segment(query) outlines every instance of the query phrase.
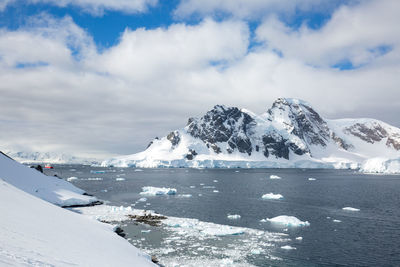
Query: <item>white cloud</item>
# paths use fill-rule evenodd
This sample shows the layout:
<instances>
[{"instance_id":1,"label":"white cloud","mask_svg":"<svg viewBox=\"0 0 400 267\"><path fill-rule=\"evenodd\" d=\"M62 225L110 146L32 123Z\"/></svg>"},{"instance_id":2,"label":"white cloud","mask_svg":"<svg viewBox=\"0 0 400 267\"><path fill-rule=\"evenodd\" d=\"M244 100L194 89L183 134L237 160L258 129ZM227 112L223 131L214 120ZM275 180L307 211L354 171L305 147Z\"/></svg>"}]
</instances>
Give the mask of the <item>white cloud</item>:
<instances>
[{"instance_id":1,"label":"white cloud","mask_svg":"<svg viewBox=\"0 0 400 267\"><path fill-rule=\"evenodd\" d=\"M214 15L221 13L229 14L237 18L247 18L245 19L262 18L269 14L278 12L289 13L293 13L297 10L309 10L318 8L323 10L332 8L340 1L334 0L330 1L318 0L181 0L175 12L176 17L187 17L196 14L202 16Z\"/></svg>"},{"instance_id":2,"label":"white cloud","mask_svg":"<svg viewBox=\"0 0 400 267\"><path fill-rule=\"evenodd\" d=\"M27 2L32 4L43 3L54 5L61 7L74 6L82 8L85 11L94 15L100 16L104 14L105 11L109 10L114 11L118 11L130 14L147 12L150 7L157 6L158 0L27 0ZM9 4L17 0L0 0L0 11L3 11L6 7Z\"/></svg>"},{"instance_id":3,"label":"white cloud","mask_svg":"<svg viewBox=\"0 0 400 267\"><path fill-rule=\"evenodd\" d=\"M275 49L283 52L284 56L290 58L295 58L309 64L321 66L327 66L332 65L344 60L349 60L356 66L366 64L380 56L379 47L385 46L393 50L390 57L393 58L400 48L400 32L397 25L400 25L400 18L397 11L400 10L400 2L395 0L385 0L383 1L364 1L360 5L352 6L343 6L335 12L329 22L320 29L316 30L311 29L304 25L299 30L294 30L286 26L276 18L272 17L268 18L257 30L257 36L258 40L265 41L270 49Z\"/></svg>"},{"instance_id":4,"label":"white cloud","mask_svg":"<svg viewBox=\"0 0 400 267\"><path fill-rule=\"evenodd\" d=\"M400 95L400 65L396 40L397 30L392 25L379 20L381 16L369 17L368 25L377 24L391 29L382 29L383 33L370 29L379 39L393 45L393 50L386 55L375 59L359 69L342 71L325 66L331 62L324 57L332 53L345 53L348 46L369 47L373 39L365 29L352 27L348 22L351 17L356 19L369 10L366 5L346 9L347 16L342 15L343 9L338 10L327 25L318 31L303 28L297 34L282 27L277 21L266 31L267 24L258 30L258 37L266 44L248 51L250 36L247 24L236 20L218 22L208 19L197 25L174 24L166 28L125 30L117 44L101 52L97 51L91 37L68 17L58 20L44 16L34 19L30 27L13 31L2 29L0 33L0 137L1 149L6 144L17 144L30 147L34 150L57 150L62 152L93 153L133 153L145 148L151 138L167 134L171 130L184 126L188 117L201 115L215 104L223 104L245 107L258 113L265 112L275 98L280 96L301 98L306 100L325 116L371 116L400 124L397 117ZM314 46L321 59L316 58L304 48L296 48L297 40L303 45L313 45L309 38L322 47ZM341 45L323 41L330 36L325 27L343 31L343 36L337 33L339 40L331 39ZM47 62L46 66L32 64L22 68L14 68L20 62L24 63ZM280 57L271 49L281 44L285 57ZM359 32L364 41L359 43L350 36ZM323 67L316 68L309 64L314 60ZM342 22L350 27L337 26ZM279 43L292 41L293 45ZM271 32L281 35L274 38Z\"/></svg>"}]
</instances>

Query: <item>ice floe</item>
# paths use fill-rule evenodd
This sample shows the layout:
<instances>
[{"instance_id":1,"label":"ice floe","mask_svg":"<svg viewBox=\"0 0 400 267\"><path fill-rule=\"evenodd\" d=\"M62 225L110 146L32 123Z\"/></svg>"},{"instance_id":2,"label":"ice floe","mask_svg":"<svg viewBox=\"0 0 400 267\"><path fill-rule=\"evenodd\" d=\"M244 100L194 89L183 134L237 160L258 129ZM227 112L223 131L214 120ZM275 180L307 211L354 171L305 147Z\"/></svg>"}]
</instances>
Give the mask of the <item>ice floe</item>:
<instances>
[{"instance_id":1,"label":"ice floe","mask_svg":"<svg viewBox=\"0 0 400 267\"><path fill-rule=\"evenodd\" d=\"M219 193L219 190L213 190L213 193Z\"/></svg>"},{"instance_id":2,"label":"ice floe","mask_svg":"<svg viewBox=\"0 0 400 267\"><path fill-rule=\"evenodd\" d=\"M87 178L88 181L99 181L103 180L103 178L97 177L90 177L92 178Z\"/></svg>"},{"instance_id":3,"label":"ice floe","mask_svg":"<svg viewBox=\"0 0 400 267\"><path fill-rule=\"evenodd\" d=\"M342 210L349 211L355 211L356 212L361 210L356 208L350 207L345 207L343 208L342 209Z\"/></svg>"},{"instance_id":4,"label":"ice floe","mask_svg":"<svg viewBox=\"0 0 400 267\"><path fill-rule=\"evenodd\" d=\"M141 198L137 201L142 202L146 202L147 200L147 198L143 198L145 197Z\"/></svg>"},{"instance_id":5,"label":"ice floe","mask_svg":"<svg viewBox=\"0 0 400 267\"><path fill-rule=\"evenodd\" d=\"M114 180L119 181L125 181L125 178L117 178Z\"/></svg>"},{"instance_id":6,"label":"ice floe","mask_svg":"<svg viewBox=\"0 0 400 267\"><path fill-rule=\"evenodd\" d=\"M282 246L281 249L290 250L296 250L296 248L289 245L284 245L286 246Z\"/></svg>"},{"instance_id":7,"label":"ice floe","mask_svg":"<svg viewBox=\"0 0 400 267\"><path fill-rule=\"evenodd\" d=\"M302 241L303 239L304 238L300 236L295 238L295 239L299 241Z\"/></svg>"},{"instance_id":8,"label":"ice floe","mask_svg":"<svg viewBox=\"0 0 400 267\"><path fill-rule=\"evenodd\" d=\"M232 220L236 220L241 218L241 216L237 214L233 214L233 215L228 214L227 217L228 219Z\"/></svg>"},{"instance_id":9,"label":"ice floe","mask_svg":"<svg viewBox=\"0 0 400 267\"><path fill-rule=\"evenodd\" d=\"M332 222L339 223L343 221L340 220L335 219L331 221L334 221Z\"/></svg>"},{"instance_id":10,"label":"ice floe","mask_svg":"<svg viewBox=\"0 0 400 267\"><path fill-rule=\"evenodd\" d=\"M167 188L161 187L163 188L148 186L144 187L142 187L142 192L139 193L142 195L154 196L161 195L175 195L177 192L178 191L174 188Z\"/></svg>"},{"instance_id":11,"label":"ice floe","mask_svg":"<svg viewBox=\"0 0 400 267\"><path fill-rule=\"evenodd\" d=\"M267 218L266 221L268 221L272 223L273 224L284 227L299 227L308 226L311 224L307 221L302 221L297 218L293 216L292 216L283 215L272 218Z\"/></svg>"},{"instance_id":12,"label":"ice floe","mask_svg":"<svg viewBox=\"0 0 400 267\"><path fill-rule=\"evenodd\" d=\"M272 199L274 200L283 199L283 195L279 194L269 193L267 194L265 194L261 197L264 199Z\"/></svg>"},{"instance_id":13,"label":"ice floe","mask_svg":"<svg viewBox=\"0 0 400 267\"><path fill-rule=\"evenodd\" d=\"M281 177L276 175L270 175L270 179L281 179Z\"/></svg>"},{"instance_id":14,"label":"ice floe","mask_svg":"<svg viewBox=\"0 0 400 267\"><path fill-rule=\"evenodd\" d=\"M315 178L308 178L308 181L315 181L317 179Z\"/></svg>"},{"instance_id":15,"label":"ice floe","mask_svg":"<svg viewBox=\"0 0 400 267\"><path fill-rule=\"evenodd\" d=\"M179 198L189 198L193 196L190 194L180 194L176 196Z\"/></svg>"},{"instance_id":16,"label":"ice floe","mask_svg":"<svg viewBox=\"0 0 400 267\"><path fill-rule=\"evenodd\" d=\"M76 177L71 177L67 178L67 181L73 181L79 179Z\"/></svg>"}]
</instances>

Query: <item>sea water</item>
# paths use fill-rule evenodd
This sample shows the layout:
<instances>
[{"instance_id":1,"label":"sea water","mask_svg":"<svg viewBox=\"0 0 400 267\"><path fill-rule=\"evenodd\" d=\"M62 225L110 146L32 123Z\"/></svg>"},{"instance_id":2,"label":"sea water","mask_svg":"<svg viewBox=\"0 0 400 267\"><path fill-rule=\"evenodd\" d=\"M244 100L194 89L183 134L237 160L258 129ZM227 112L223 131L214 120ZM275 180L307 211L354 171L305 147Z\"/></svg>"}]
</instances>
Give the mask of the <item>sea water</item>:
<instances>
[{"instance_id":1,"label":"sea water","mask_svg":"<svg viewBox=\"0 0 400 267\"><path fill-rule=\"evenodd\" d=\"M227 265L250 266L314 266L325 265L400 266L400 176L396 175L386 176L361 174L352 170L288 169L158 169L104 168L79 165L59 165L53 170L45 170L50 175L56 174L63 178L76 177L70 182L103 200L109 205L121 206L154 211L175 219L173 225L150 226L129 221L121 223L127 238L131 243L159 259L161 263L167 266L222 266ZM309 225L305 226L277 225L268 220L281 215L292 216L303 222L307 221ZM168 195L144 196L140 194L145 186L172 188L176 189L176 194ZM281 194L283 198L275 199L261 198L266 194ZM282 179L271 179L271 175L280 177Z\"/></svg>"}]
</instances>

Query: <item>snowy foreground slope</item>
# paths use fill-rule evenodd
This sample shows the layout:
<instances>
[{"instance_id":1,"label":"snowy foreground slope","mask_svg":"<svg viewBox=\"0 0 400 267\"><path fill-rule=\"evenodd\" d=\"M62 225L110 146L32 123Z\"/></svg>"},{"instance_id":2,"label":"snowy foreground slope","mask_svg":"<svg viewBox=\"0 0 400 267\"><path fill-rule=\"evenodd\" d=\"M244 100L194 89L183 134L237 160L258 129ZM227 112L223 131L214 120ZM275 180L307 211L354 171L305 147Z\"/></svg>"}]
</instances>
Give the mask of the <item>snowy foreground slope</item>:
<instances>
[{"instance_id":1,"label":"snowy foreground slope","mask_svg":"<svg viewBox=\"0 0 400 267\"><path fill-rule=\"evenodd\" d=\"M66 181L52 176L47 176L36 170L23 165L13 160L0 152L0 178L6 182L32 195L54 204L61 206L86 205L96 202L96 198L91 196L83 195L85 192Z\"/></svg>"},{"instance_id":2,"label":"snowy foreground slope","mask_svg":"<svg viewBox=\"0 0 400 267\"><path fill-rule=\"evenodd\" d=\"M112 158L102 162L102 166L135 167L203 167L232 168L236 167L249 168L263 167L268 168L360 168L363 163L370 159L378 157L390 158L400 158L400 130L381 121L372 119L350 119L328 120L321 117L307 102L298 99L280 98L273 103L271 108L261 115L257 115L250 111L234 107L216 106L200 118L190 118L186 127L172 132L165 137L153 140L145 151L131 155Z\"/></svg>"},{"instance_id":3,"label":"snowy foreground slope","mask_svg":"<svg viewBox=\"0 0 400 267\"><path fill-rule=\"evenodd\" d=\"M148 255L144 254L125 240L114 233L111 225L105 224L51 204L27 193L0 179L0 266L153 266Z\"/></svg>"}]
</instances>

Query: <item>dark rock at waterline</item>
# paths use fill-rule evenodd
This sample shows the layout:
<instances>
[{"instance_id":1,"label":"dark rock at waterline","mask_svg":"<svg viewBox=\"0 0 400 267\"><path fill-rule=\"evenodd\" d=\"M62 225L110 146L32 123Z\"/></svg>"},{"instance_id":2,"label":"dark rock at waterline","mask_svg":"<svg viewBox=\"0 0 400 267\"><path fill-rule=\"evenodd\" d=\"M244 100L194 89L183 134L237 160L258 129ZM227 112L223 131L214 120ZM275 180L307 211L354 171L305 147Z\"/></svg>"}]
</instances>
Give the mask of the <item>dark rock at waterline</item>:
<instances>
[{"instance_id":1,"label":"dark rock at waterline","mask_svg":"<svg viewBox=\"0 0 400 267\"><path fill-rule=\"evenodd\" d=\"M118 227L116 227L114 231L116 233L120 236L123 237L127 236L126 235L123 230L122 228Z\"/></svg>"},{"instance_id":2,"label":"dark rock at waterline","mask_svg":"<svg viewBox=\"0 0 400 267\"><path fill-rule=\"evenodd\" d=\"M38 166L30 166L30 168L33 168L37 170L42 173L43 173L43 169L41 165L36 165Z\"/></svg>"}]
</instances>

